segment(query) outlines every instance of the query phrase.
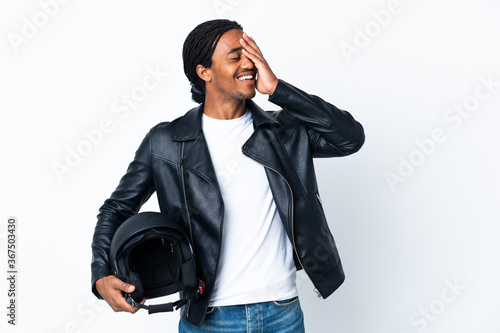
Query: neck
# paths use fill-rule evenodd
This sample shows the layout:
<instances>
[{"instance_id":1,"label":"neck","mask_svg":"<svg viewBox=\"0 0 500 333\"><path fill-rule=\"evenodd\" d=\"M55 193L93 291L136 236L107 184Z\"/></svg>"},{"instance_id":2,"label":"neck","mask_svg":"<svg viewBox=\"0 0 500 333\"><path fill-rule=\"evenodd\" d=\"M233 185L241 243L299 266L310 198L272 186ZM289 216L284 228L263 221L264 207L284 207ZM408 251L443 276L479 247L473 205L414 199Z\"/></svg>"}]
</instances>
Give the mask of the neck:
<instances>
[{"instance_id":1,"label":"neck","mask_svg":"<svg viewBox=\"0 0 500 333\"><path fill-rule=\"evenodd\" d=\"M212 118L225 120L239 118L245 113L246 109L245 104L245 100L225 100L221 99L211 98L207 94L205 101L204 110L203 112L208 116Z\"/></svg>"}]
</instances>

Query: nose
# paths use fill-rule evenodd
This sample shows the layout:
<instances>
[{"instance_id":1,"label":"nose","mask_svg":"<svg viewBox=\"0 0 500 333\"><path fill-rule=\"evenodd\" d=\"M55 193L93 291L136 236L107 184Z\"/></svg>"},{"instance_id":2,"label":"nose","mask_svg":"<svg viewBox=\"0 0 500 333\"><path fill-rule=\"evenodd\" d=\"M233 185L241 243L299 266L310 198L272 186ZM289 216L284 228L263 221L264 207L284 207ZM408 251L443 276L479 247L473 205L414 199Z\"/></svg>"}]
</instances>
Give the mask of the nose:
<instances>
[{"instance_id":1,"label":"nose","mask_svg":"<svg viewBox=\"0 0 500 333\"><path fill-rule=\"evenodd\" d=\"M242 59L241 60L241 68L248 69L254 69L254 64L247 56L243 55L241 55Z\"/></svg>"}]
</instances>

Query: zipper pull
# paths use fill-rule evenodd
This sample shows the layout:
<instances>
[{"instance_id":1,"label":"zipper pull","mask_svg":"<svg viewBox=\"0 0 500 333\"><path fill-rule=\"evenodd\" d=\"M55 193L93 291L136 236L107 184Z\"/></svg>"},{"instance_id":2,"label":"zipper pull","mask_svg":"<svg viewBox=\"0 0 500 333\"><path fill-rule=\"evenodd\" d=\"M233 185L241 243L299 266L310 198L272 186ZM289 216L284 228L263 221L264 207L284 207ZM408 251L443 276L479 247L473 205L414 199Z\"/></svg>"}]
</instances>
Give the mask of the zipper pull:
<instances>
[{"instance_id":1,"label":"zipper pull","mask_svg":"<svg viewBox=\"0 0 500 333\"><path fill-rule=\"evenodd\" d=\"M323 299L322 295L321 294L317 288L316 287L313 291L316 293L318 298Z\"/></svg>"},{"instance_id":2,"label":"zipper pull","mask_svg":"<svg viewBox=\"0 0 500 333\"><path fill-rule=\"evenodd\" d=\"M320 198L319 193L316 193L317 198L322 205L323 203L321 197Z\"/></svg>"}]
</instances>

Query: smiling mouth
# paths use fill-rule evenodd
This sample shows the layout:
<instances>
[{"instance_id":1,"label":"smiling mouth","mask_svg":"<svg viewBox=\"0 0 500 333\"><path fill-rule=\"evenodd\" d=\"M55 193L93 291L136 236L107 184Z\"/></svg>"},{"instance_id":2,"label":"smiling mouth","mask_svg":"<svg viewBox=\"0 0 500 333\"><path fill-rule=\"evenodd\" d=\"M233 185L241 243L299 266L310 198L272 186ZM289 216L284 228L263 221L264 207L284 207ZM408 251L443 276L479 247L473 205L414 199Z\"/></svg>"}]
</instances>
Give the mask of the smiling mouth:
<instances>
[{"instance_id":1,"label":"smiling mouth","mask_svg":"<svg viewBox=\"0 0 500 333\"><path fill-rule=\"evenodd\" d=\"M244 81L242 82L249 81L253 82L254 80L254 74L246 74L244 75L239 76L236 78L240 81Z\"/></svg>"}]
</instances>

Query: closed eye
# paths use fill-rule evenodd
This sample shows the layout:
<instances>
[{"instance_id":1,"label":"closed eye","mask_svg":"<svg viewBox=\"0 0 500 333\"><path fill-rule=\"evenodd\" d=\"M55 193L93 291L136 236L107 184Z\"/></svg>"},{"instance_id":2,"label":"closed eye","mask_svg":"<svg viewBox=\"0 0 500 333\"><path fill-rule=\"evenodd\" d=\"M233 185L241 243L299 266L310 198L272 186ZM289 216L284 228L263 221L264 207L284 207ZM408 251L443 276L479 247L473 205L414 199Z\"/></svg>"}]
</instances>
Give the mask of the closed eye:
<instances>
[{"instance_id":1,"label":"closed eye","mask_svg":"<svg viewBox=\"0 0 500 333\"><path fill-rule=\"evenodd\" d=\"M236 61L240 60L242 47L240 46L241 47L237 47L230 50L226 55L230 61ZM230 56L232 57L229 57Z\"/></svg>"}]
</instances>

